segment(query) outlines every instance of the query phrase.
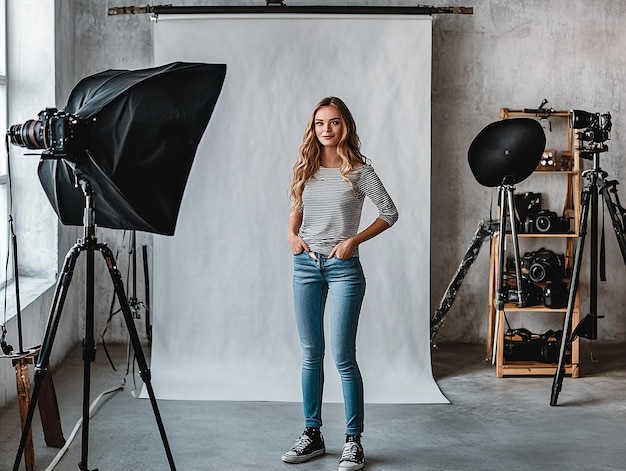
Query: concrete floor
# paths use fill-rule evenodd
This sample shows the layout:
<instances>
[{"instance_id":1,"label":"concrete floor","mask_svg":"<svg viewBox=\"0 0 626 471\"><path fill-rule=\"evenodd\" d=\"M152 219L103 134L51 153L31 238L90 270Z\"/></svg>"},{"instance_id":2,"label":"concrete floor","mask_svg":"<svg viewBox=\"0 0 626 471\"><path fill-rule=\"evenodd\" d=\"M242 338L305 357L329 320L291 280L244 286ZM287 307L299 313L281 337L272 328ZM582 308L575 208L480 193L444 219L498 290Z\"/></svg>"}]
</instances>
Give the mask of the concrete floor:
<instances>
[{"instance_id":1,"label":"concrete floor","mask_svg":"<svg viewBox=\"0 0 626 471\"><path fill-rule=\"evenodd\" d=\"M565 378L557 407L549 406L552 377L512 377L496 379L492 365L484 362L485 347L481 345L441 345L433 351L433 371L439 385L450 401L451 405L366 405L366 432L363 437L368 471L429 470L626 470L626 455L623 444L626 433L626 345L592 343L581 341L582 375L579 379ZM196 401L160 401L159 405L178 470L212 471L241 470L284 471L289 470L312 471L335 470L341 452L344 412L340 404L325 405L327 454L308 463L292 466L281 462L280 456L300 432L301 404L264 402L256 403ZM149 401L134 399L131 394L133 380L129 377L126 390L106 397L90 423L89 469L155 471L169 469ZM69 435L80 415L82 383L82 363L78 346L67 359L53 371L65 436ZM19 440L19 421L16 403L0 410L0 470L11 470ZM119 371L115 373L108 364L103 350L99 349L92 377L92 396L123 381L125 366L125 346L111 346L111 351ZM34 434L37 469L44 470L57 451L44 445L40 423L35 420ZM81 439L80 434L56 470L78 470Z\"/></svg>"}]
</instances>

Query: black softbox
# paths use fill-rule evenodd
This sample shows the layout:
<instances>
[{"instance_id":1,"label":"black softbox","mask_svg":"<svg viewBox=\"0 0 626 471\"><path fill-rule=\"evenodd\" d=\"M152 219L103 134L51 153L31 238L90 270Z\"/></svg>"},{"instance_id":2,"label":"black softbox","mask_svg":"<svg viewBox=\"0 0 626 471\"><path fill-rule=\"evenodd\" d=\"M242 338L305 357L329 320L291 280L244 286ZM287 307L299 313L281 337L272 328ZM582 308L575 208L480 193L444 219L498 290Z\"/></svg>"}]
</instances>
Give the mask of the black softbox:
<instances>
[{"instance_id":1,"label":"black softbox","mask_svg":"<svg viewBox=\"0 0 626 471\"><path fill-rule=\"evenodd\" d=\"M94 192L96 211L96 224L101 227L142 231L167 235L173 235L184 190L197 148L217 102L226 73L226 64L177 63L141 70L110 70L85 78L77 84L71 93L64 111L77 119L70 151L64 159L41 158L38 171L40 181L49 200L62 223L66 225L83 225L84 193L75 185L77 173L88 180Z\"/></svg>"}]
</instances>

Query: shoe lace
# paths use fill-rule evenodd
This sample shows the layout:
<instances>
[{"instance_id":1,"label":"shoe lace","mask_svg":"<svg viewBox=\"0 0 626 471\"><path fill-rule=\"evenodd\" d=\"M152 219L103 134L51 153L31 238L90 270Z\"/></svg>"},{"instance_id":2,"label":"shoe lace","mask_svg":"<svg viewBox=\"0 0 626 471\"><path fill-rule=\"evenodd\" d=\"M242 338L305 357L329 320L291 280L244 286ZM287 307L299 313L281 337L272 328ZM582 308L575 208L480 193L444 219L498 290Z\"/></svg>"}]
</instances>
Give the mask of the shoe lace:
<instances>
[{"instance_id":1,"label":"shoe lace","mask_svg":"<svg viewBox=\"0 0 626 471\"><path fill-rule=\"evenodd\" d=\"M355 442L349 442L344 445L341 458L340 462L341 461L346 461L357 462L358 460L359 449L359 445Z\"/></svg>"},{"instance_id":2,"label":"shoe lace","mask_svg":"<svg viewBox=\"0 0 626 471\"><path fill-rule=\"evenodd\" d=\"M312 439L308 436L306 435L302 435L296 442L292 448L292 451L296 452L298 454L302 453L305 449L307 447L312 443Z\"/></svg>"}]
</instances>

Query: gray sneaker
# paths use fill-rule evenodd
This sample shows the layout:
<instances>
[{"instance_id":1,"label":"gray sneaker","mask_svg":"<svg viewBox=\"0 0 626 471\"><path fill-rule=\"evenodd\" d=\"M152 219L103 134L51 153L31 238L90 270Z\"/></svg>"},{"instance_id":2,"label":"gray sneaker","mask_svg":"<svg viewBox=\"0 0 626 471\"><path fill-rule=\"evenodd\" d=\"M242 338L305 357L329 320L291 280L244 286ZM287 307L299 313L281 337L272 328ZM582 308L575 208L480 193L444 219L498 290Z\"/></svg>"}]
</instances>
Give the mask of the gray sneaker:
<instances>
[{"instance_id":1,"label":"gray sneaker","mask_svg":"<svg viewBox=\"0 0 626 471\"><path fill-rule=\"evenodd\" d=\"M363 448L360 443L350 441L345 443L337 471L351 471L364 469L364 453Z\"/></svg>"},{"instance_id":2,"label":"gray sneaker","mask_svg":"<svg viewBox=\"0 0 626 471\"><path fill-rule=\"evenodd\" d=\"M300 438L298 438L290 450L285 452L281 457L282 461L289 463L302 463L325 453L325 446L323 436L319 433L319 438L315 439L312 438L305 433L303 433Z\"/></svg>"}]
</instances>

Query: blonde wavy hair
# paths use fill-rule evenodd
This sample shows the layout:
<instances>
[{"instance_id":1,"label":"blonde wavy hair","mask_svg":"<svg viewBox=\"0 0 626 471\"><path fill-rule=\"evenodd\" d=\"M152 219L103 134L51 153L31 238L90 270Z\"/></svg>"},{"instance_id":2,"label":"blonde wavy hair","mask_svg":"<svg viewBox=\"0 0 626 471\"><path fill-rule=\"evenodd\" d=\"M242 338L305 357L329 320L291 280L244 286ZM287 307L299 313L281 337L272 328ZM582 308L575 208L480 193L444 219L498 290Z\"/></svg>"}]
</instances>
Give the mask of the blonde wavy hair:
<instances>
[{"instance_id":1,"label":"blonde wavy hair","mask_svg":"<svg viewBox=\"0 0 626 471\"><path fill-rule=\"evenodd\" d=\"M324 98L317 103L310 116L299 151L297 160L293 167L292 174L292 182L290 190L290 195L292 203L292 210L302 210L302 196L304 188L307 182L320 168L323 149L322 145L317 138L315 131L315 115L321 107L334 106L339 112L343 126L343 133L336 148L342 163L340 169L341 178L353 187L353 182L347 177L353 170L355 166L364 165L367 161L360 151L361 143L356 128L356 124L350 111L346 105L340 98L330 96Z\"/></svg>"}]
</instances>

